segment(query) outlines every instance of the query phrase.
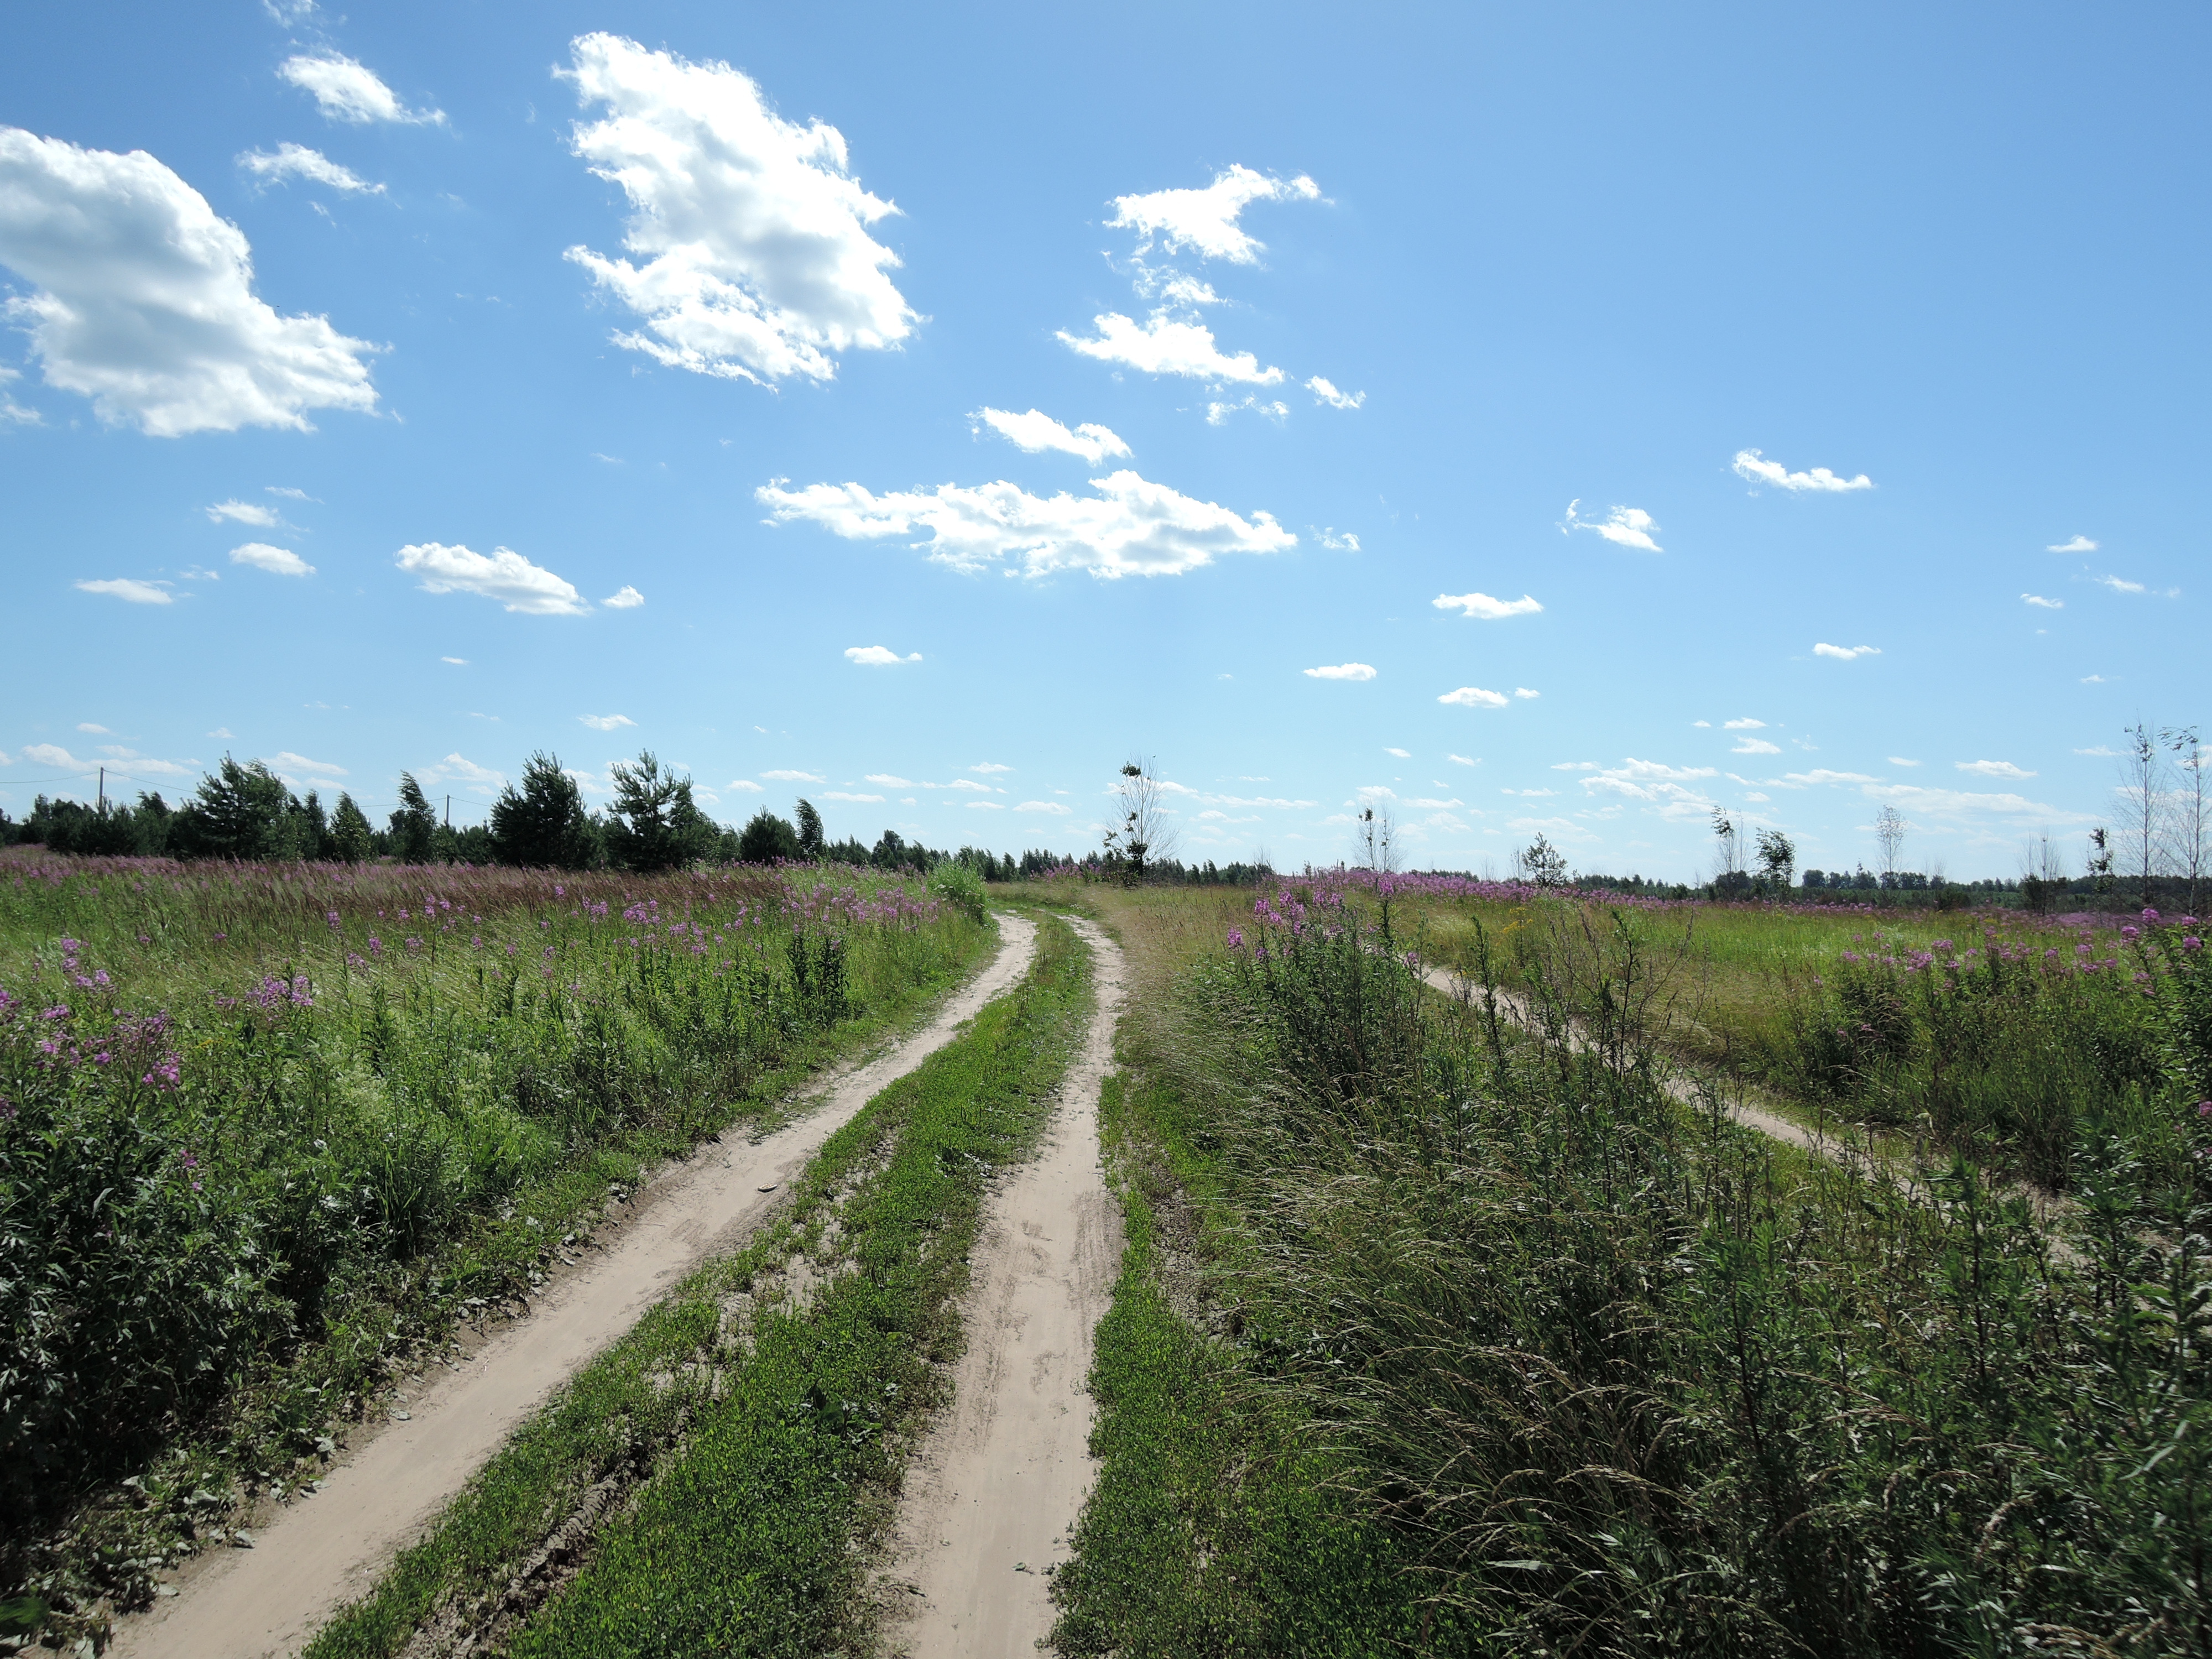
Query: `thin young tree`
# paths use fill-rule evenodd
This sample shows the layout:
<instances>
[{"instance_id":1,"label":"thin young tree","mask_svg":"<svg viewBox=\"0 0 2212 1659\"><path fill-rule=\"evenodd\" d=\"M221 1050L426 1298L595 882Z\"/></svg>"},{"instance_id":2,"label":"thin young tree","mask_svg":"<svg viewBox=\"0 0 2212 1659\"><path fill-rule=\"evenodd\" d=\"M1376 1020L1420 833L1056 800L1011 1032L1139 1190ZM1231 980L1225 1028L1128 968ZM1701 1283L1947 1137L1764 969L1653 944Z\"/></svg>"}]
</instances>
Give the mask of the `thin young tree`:
<instances>
[{"instance_id":1,"label":"thin young tree","mask_svg":"<svg viewBox=\"0 0 2212 1659\"><path fill-rule=\"evenodd\" d=\"M1785 832L1777 830L1762 830L1757 835L1757 846L1763 882L1776 890L1786 890L1792 884L1796 857L1794 843Z\"/></svg>"},{"instance_id":2,"label":"thin young tree","mask_svg":"<svg viewBox=\"0 0 2212 1659\"><path fill-rule=\"evenodd\" d=\"M1395 873L1400 866L1395 819L1388 808L1370 805L1360 815L1357 836L1363 866L1377 873Z\"/></svg>"},{"instance_id":3,"label":"thin young tree","mask_svg":"<svg viewBox=\"0 0 2212 1659\"><path fill-rule=\"evenodd\" d=\"M796 804L795 825L799 856L814 860L822 857L825 843L825 834L823 821L818 811L807 799L800 798Z\"/></svg>"},{"instance_id":4,"label":"thin young tree","mask_svg":"<svg viewBox=\"0 0 2212 1659\"><path fill-rule=\"evenodd\" d=\"M1167 820L1164 789L1151 759L1139 757L1123 764L1114 788L1120 817L1104 836L1108 857L1126 860L1127 880L1132 886L1143 884L1148 865L1172 857L1176 837L1173 827Z\"/></svg>"},{"instance_id":5,"label":"thin young tree","mask_svg":"<svg viewBox=\"0 0 2212 1659\"><path fill-rule=\"evenodd\" d=\"M578 782L562 768L556 755L535 750L526 760L520 789L507 784L490 811L489 835L495 856L504 865L577 870L588 866L592 848L589 825Z\"/></svg>"},{"instance_id":6,"label":"thin young tree","mask_svg":"<svg viewBox=\"0 0 2212 1659\"><path fill-rule=\"evenodd\" d=\"M1724 808L1716 806L1711 814L1711 828L1717 842L1717 854L1720 862L1719 879L1724 885L1742 870L1742 833Z\"/></svg>"},{"instance_id":7,"label":"thin young tree","mask_svg":"<svg viewBox=\"0 0 2212 1659\"><path fill-rule=\"evenodd\" d=\"M2190 914L2199 914L2200 893L2207 861L2208 839L2212 839L2212 795L2208 795L2206 764L2212 757L2201 740L2199 727L2192 726L2164 730L2160 737L2176 757L2173 763L2181 776L2173 794L2172 840L2176 865L2189 884L2187 905Z\"/></svg>"},{"instance_id":8,"label":"thin young tree","mask_svg":"<svg viewBox=\"0 0 2212 1659\"><path fill-rule=\"evenodd\" d=\"M1875 833L1881 854L1885 887L1893 884L1901 852L1911 825L1893 805L1884 805L1875 815Z\"/></svg>"},{"instance_id":9,"label":"thin young tree","mask_svg":"<svg viewBox=\"0 0 2212 1659\"><path fill-rule=\"evenodd\" d=\"M2118 793L2125 811L2121 849L2128 866L2139 879L2142 903L2148 908L2154 902L2154 882L2161 854L2161 820L2164 811L2165 762L2159 746L2146 722L2124 730L2130 745L2120 762L2122 781Z\"/></svg>"},{"instance_id":10,"label":"thin young tree","mask_svg":"<svg viewBox=\"0 0 2212 1659\"><path fill-rule=\"evenodd\" d=\"M1540 888L1549 889L1565 885L1567 863L1565 854L1553 846L1543 833L1540 832L1529 846L1516 852L1515 858L1516 873L1527 881Z\"/></svg>"}]
</instances>

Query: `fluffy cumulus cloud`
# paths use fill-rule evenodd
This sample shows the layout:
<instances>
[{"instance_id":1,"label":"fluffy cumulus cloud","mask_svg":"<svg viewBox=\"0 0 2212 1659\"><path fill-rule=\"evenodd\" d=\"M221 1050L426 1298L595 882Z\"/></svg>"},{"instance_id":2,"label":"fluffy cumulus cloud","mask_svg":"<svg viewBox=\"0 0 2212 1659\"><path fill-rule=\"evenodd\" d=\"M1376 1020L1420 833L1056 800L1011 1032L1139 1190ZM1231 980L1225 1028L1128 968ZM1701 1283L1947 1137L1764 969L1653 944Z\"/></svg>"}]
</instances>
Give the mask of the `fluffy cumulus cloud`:
<instances>
[{"instance_id":1,"label":"fluffy cumulus cloud","mask_svg":"<svg viewBox=\"0 0 2212 1659\"><path fill-rule=\"evenodd\" d=\"M1431 601L1432 606L1441 610L1456 610L1469 618L1495 620L1541 612L1544 607L1532 597L1525 594L1518 600L1503 600L1478 592L1456 596L1440 594Z\"/></svg>"},{"instance_id":2,"label":"fluffy cumulus cloud","mask_svg":"<svg viewBox=\"0 0 2212 1659\"><path fill-rule=\"evenodd\" d=\"M1034 408L1023 415L987 407L975 417L1028 453L1053 451L1075 455L1094 467L1109 457L1127 457L1132 453L1127 443L1103 424L1085 423L1073 429Z\"/></svg>"},{"instance_id":3,"label":"fluffy cumulus cloud","mask_svg":"<svg viewBox=\"0 0 2212 1659\"><path fill-rule=\"evenodd\" d=\"M1844 647L1825 642L1818 642L1814 647L1814 653L1817 656L1845 661L1855 660L1863 657L1881 654L1880 648L1870 646Z\"/></svg>"},{"instance_id":4,"label":"fluffy cumulus cloud","mask_svg":"<svg viewBox=\"0 0 2212 1659\"><path fill-rule=\"evenodd\" d=\"M1731 752L1741 755L1770 755L1782 753L1779 745L1760 738L1746 735L1732 748Z\"/></svg>"},{"instance_id":5,"label":"fluffy cumulus cloud","mask_svg":"<svg viewBox=\"0 0 2212 1659\"><path fill-rule=\"evenodd\" d=\"M394 557L400 569L422 577L422 590L432 593L469 592L500 602L509 611L532 615L582 615L590 609L574 585L508 549L501 546L488 556L464 546L432 543L404 546Z\"/></svg>"},{"instance_id":6,"label":"fluffy cumulus cloud","mask_svg":"<svg viewBox=\"0 0 2212 1659\"><path fill-rule=\"evenodd\" d=\"M605 118L576 127L573 149L594 173L623 188L634 210L624 228L625 258L609 258L579 245L567 252L605 291L644 319L645 330L616 334L617 342L676 368L769 384L795 375L824 381L835 376L834 353L891 347L910 335L918 318L886 273L900 263L868 230L896 208L863 190L850 174L844 137L818 119L800 126L773 113L756 82L723 63L694 63L609 33L592 33L574 40L571 79L586 108L605 107Z\"/></svg>"},{"instance_id":7,"label":"fluffy cumulus cloud","mask_svg":"<svg viewBox=\"0 0 2212 1659\"><path fill-rule=\"evenodd\" d=\"M1569 503L1562 526L1563 531L1589 530L1615 545L1656 553L1664 550L1656 544L1654 534L1658 528L1650 514L1639 508L1613 506L1603 519L1592 519L1580 514L1578 499Z\"/></svg>"},{"instance_id":8,"label":"fluffy cumulus cloud","mask_svg":"<svg viewBox=\"0 0 2212 1659\"><path fill-rule=\"evenodd\" d=\"M1954 762L1955 768L1960 771L1980 776L2013 780L2032 779L2038 775L2034 771L2024 769L2009 761L1984 760Z\"/></svg>"},{"instance_id":9,"label":"fluffy cumulus cloud","mask_svg":"<svg viewBox=\"0 0 2212 1659\"><path fill-rule=\"evenodd\" d=\"M1201 322L1159 312L1141 324L1121 313L1103 313L1094 317L1095 337L1086 338L1060 331L1057 337L1077 353L1156 375L1180 375L1214 384L1235 383L1271 386L1285 380L1285 372L1276 366L1261 367L1252 352L1224 353L1217 344L1212 330Z\"/></svg>"},{"instance_id":10,"label":"fluffy cumulus cloud","mask_svg":"<svg viewBox=\"0 0 2212 1659\"><path fill-rule=\"evenodd\" d=\"M228 556L233 563L250 566L280 576L305 577L315 574L315 568L289 550L258 542L248 542L232 550Z\"/></svg>"},{"instance_id":11,"label":"fluffy cumulus cloud","mask_svg":"<svg viewBox=\"0 0 2212 1659\"><path fill-rule=\"evenodd\" d=\"M1184 574L1228 553L1274 553L1295 545L1297 538L1262 510L1246 517L1215 504L1195 500L1125 470L1092 482L1093 496L1036 496L1007 482L876 495L860 484L814 484L793 491L775 482L755 492L776 523L808 520L851 540L920 535L931 559L969 573L1012 562L1030 577L1079 568L1102 579Z\"/></svg>"},{"instance_id":12,"label":"fluffy cumulus cloud","mask_svg":"<svg viewBox=\"0 0 2212 1659\"><path fill-rule=\"evenodd\" d=\"M1702 817L1712 805L1710 796L1696 785L1717 775L1717 769L1710 767L1679 768L1630 757L1615 768L1600 768L1583 763L1559 768L1589 772L1580 781L1590 795L1635 801L1656 808L1660 817L1686 821Z\"/></svg>"},{"instance_id":13,"label":"fluffy cumulus cloud","mask_svg":"<svg viewBox=\"0 0 2212 1659\"><path fill-rule=\"evenodd\" d=\"M2099 584L2106 586L2116 592L2132 595L2141 594L2146 592L2146 586L2142 583L2120 578L2113 574L2108 574L2096 579Z\"/></svg>"},{"instance_id":14,"label":"fluffy cumulus cloud","mask_svg":"<svg viewBox=\"0 0 2212 1659\"><path fill-rule=\"evenodd\" d=\"M1364 405L1366 394L1364 391L1349 394L1342 392L1325 377L1313 376L1305 382L1306 388L1313 393L1317 402L1340 410L1349 410L1358 409Z\"/></svg>"},{"instance_id":15,"label":"fluffy cumulus cloud","mask_svg":"<svg viewBox=\"0 0 2212 1659\"><path fill-rule=\"evenodd\" d=\"M2099 550L2100 544L2086 536L2076 534L2063 543L2048 545L2047 551L2061 554L2084 554Z\"/></svg>"},{"instance_id":16,"label":"fluffy cumulus cloud","mask_svg":"<svg viewBox=\"0 0 2212 1659\"><path fill-rule=\"evenodd\" d=\"M1745 448L1734 457L1733 471L1750 483L1765 484L1798 493L1844 493L1873 489L1871 478L1863 473L1850 478L1841 477L1826 467L1816 467L1806 471L1790 471L1781 464L1763 459L1759 450Z\"/></svg>"},{"instance_id":17,"label":"fluffy cumulus cloud","mask_svg":"<svg viewBox=\"0 0 2212 1659\"><path fill-rule=\"evenodd\" d=\"M174 602L174 595L162 584L127 578L78 580L72 584L77 590L114 598L133 604L166 606Z\"/></svg>"},{"instance_id":18,"label":"fluffy cumulus cloud","mask_svg":"<svg viewBox=\"0 0 2212 1659\"><path fill-rule=\"evenodd\" d=\"M580 721L590 728L600 732L612 732L622 728L635 726L636 723L629 717L618 714L596 715L589 714L579 716Z\"/></svg>"},{"instance_id":19,"label":"fluffy cumulus cloud","mask_svg":"<svg viewBox=\"0 0 2212 1659\"><path fill-rule=\"evenodd\" d=\"M644 596L633 586L626 585L601 602L608 609L623 610L641 607L646 603Z\"/></svg>"},{"instance_id":20,"label":"fluffy cumulus cloud","mask_svg":"<svg viewBox=\"0 0 2212 1659\"><path fill-rule=\"evenodd\" d=\"M1534 700L1540 698L1541 695L1538 690L1524 687L1516 687L1513 694L1516 698L1524 700Z\"/></svg>"},{"instance_id":21,"label":"fluffy cumulus cloud","mask_svg":"<svg viewBox=\"0 0 2212 1659\"><path fill-rule=\"evenodd\" d=\"M2032 607L2052 610L2063 608L2063 601L2024 592L2021 596L2021 600Z\"/></svg>"},{"instance_id":22,"label":"fluffy cumulus cloud","mask_svg":"<svg viewBox=\"0 0 2212 1659\"><path fill-rule=\"evenodd\" d=\"M1363 682L1375 679L1377 672L1373 666L1363 663L1349 662L1341 665L1310 667L1302 672L1306 677L1323 680Z\"/></svg>"},{"instance_id":23,"label":"fluffy cumulus cloud","mask_svg":"<svg viewBox=\"0 0 2212 1659\"><path fill-rule=\"evenodd\" d=\"M1730 731L1745 731L1763 729L1766 722L1753 717L1743 717L1724 720L1722 729Z\"/></svg>"},{"instance_id":24,"label":"fluffy cumulus cloud","mask_svg":"<svg viewBox=\"0 0 2212 1659\"><path fill-rule=\"evenodd\" d=\"M1017 812L1037 813L1053 816L1068 816L1072 809L1057 801L1032 800L1021 803L1013 809Z\"/></svg>"},{"instance_id":25,"label":"fluffy cumulus cloud","mask_svg":"<svg viewBox=\"0 0 2212 1659\"><path fill-rule=\"evenodd\" d=\"M334 763L317 761L289 750L278 752L270 758L277 765L289 770L314 774L331 778L342 778L349 775L347 769Z\"/></svg>"},{"instance_id":26,"label":"fluffy cumulus cloud","mask_svg":"<svg viewBox=\"0 0 2212 1659\"><path fill-rule=\"evenodd\" d=\"M825 791L821 798L825 800L854 804L881 804L886 798L878 793L856 793L839 790Z\"/></svg>"},{"instance_id":27,"label":"fluffy cumulus cloud","mask_svg":"<svg viewBox=\"0 0 2212 1659\"><path fill-rule=\"evenodd\" d=\"M1190 251L1204 258L1255 264L1265 246L1237 223L1243 209L1255 202L1318 199L1321 191L1312 179L1303 175L1285 181L1236 163L1202 189L1171 189L1115 198L1115 216L1107 224L1137 233L1140 253L1157 245L1171 252Z\"/></svg>"},{"instance_id":28,"label":"fluffy cumulus cloud","mask_svg":"<svg viewBox=\"0 0 2212 1659\"><path fill-rule=\"evenodd\" d=\"M374 72L345 55L327 49L289 57L276 71L280 78L313 95L320 112L328 119L355 125L382 124L440 125L447 121L443 112L435 109L410 110Z\"/></svg>"},{"instance_id":29,"label":"fluffy cumulus cloud","mask_svg":"<svg viewBox=\"0 0 2212 1659\"><path fill-rule=\"evenodd\" d=\"M91 398L100 418L162 437L257 425L308 429L308 409L373 410L376 401L366 359L374 348L339 333L323 316L283 316L254 294L248 240L176 173L143 150L118 155L0 127L0 262L34 285L34 292L5 301L7 319L27 333L48 385Z\"/></svg>"},{"instance_id":30,"label":"fluffy cumulus cloud","mask_svg":"<svg viewBox=\"0 0 2212 1659\"><path fill-rule=\"evenodd\" d=\"M210 521L219 523L228 520L264 528L276 526L280 521L277 512L264 505L231 499L209 506L204 509Z\"/></svg>"},{"instance_id":31,"label":"fluffy cumulus cloud","mask_svg":"<svg viewBox=\"0 0 2212 1659\"><path fill-rule=\"evenodd\" d=\"M386 185L367 181L316 149L286 141L274 151L248 151L237 157L238 165L264 187L296 179L348 193L384 194Z\"/></svg>"},{"instance_id":32,"label":"fluffy cumulus cloud","mask_svg":"<svg viewBox=\"0 0 2212 1659\"><path fill-rule=\"evenodd\" d=\"M1015 769L1012 766L1004 763L990 762L977 763L965 769L978 775L993 775L1008 773Z\"/></svg>"},{"instance_id":33,"label":"fluffy cumulus cloud","mask_svg":"<svg viewBox=\"0 0 2212 1659\"><path fill-rule=\"evenodd\" d=\"M848 660L857 665L873 666L889 666L908 662L918 662L923 659L921 653L913 653L903 658L895 652L880 645L848 647L843 653Z\"/></svg>"},{"instance_id":34,"label":"fluffy cumulus cloud","mask_svg":"<svg viewBox=\"0 0 2212 1659\"><path fill-rule=\"evenodd\" d=\"M827 781L824 776L800 770L790 769L771 769L762 772L761 776L777 781L820 784Z\"/></svg>"},{"instance_id":35,"label":"fluffy cumulus cloud","mask_svg":"<svg viewBox=\"0 0 2212 1659\"><path fill-rule=\"evenodd\" d=\"M1472 687L1462 687L1438 696L1437 701L1441 704L1461 707L1496 708L1507 707L1510 699L1497 691Z\"/></svg>"}]
</instances>

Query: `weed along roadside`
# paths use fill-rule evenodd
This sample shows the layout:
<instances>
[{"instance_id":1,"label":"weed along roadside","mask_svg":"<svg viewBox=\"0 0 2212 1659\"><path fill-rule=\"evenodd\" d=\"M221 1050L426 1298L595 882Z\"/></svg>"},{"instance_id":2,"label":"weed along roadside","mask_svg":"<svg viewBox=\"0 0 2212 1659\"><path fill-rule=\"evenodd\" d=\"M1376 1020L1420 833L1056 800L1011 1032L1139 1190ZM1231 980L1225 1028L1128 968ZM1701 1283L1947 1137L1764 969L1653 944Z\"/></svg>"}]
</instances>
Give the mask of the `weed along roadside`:
<instances>
[{"instance_id":1,"label":"weed along roadside","mask_svg":"<svg viewBox=\"0 0 2212 1659\"><path fill-rule=\"evenodd\" d=\"M746 1247L701 1269L582 1372L519 1431L366 1597L337 1616L307 1650L319 1659L495 1649L519 1655L856 1652L874 1618L866 1576L887 1533L908 1443L927 1411L940 1402L962 1338L961 1304L973 1242L998 1170L1026 1157L1044 1126L1084 1030L1091 994L1085 951L1065 922L1040 921L1035 963L1018 987L981 1009L965 1033L881 1092L827 1140L792 1182L787 1205Z\"/></svg>"},{"instance_id":2,"label":"weed along roadside","mask_svg":"<svg viewBox=\"0 0 2212 1659\"><path fill-rule=\"evenodd\" d=\"M648 1175L707 1137L774 1134L795 1090L822 1066L915 1024L995 943L980 916L893 879L735 868L655 877L385 866L185 866L133 860L10 860L0 880L0 1227L11 1267L3 1286L16 1363L0 1370L0 1419L10 1498L0 1531L9 1620L97 1645L115 1612L180 1613L200 1577L266 1570L275 1553L263 1523L332 1510L333 1462L370 1427L429 1435L424 1393L477 1343L549 1341L576 1281L658 1233L647 1275L678 1269L706 1247L680 1224L692 1209ZM155 1593L185 1564L185 1596ZM343 1592L337 1579L306 1588L329 1601Z\"/></svg>"}]
</instances>

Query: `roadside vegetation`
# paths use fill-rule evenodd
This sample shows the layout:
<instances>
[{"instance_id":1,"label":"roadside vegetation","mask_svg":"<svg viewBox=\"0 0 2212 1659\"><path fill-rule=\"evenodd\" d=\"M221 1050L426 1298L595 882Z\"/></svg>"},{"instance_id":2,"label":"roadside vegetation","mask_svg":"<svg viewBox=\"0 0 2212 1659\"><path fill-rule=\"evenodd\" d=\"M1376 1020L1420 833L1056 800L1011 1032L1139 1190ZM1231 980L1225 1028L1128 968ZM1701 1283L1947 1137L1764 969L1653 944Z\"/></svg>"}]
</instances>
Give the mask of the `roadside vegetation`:
<instances>
[{"instance_id":1,"label":"roadside vegetation","mask_svg":"<svg viewBox=\"0 0 2212 1659\"><path fill-rule=\"evenodd\" d=\"M923 1413L940 1402L945 1364L958 1351L969 1252L994 1174L1032 1148L1089 1015L1089 963L1072 929L1048 916L1041 921L1038 956L1021 987L984 1007L967 1032L882 1093L826 1143L797 1184L789 1209L738 1254L706 1267L571 1383L502 1450L368 1598L339 1616L309 1650L313 1659L364 1659L491 1650L520 1655L805 1655L863 1650L872 1616L864 1576L886 1528L909 1440Z\"/></svg>"},{"instance_id":2,"label":"roadside vegetation","mask_svg":"<svg viewBox=\"0 0 2212 1659\"><path fill-rule=\"evenodd\" d=\"M0 1613L16 1627L97 1635L102 1603L142 1604L159 1567L229 1534L238 1507L258 1493L288 1498L314 1480L335 1431L399 1368L419 1364L462 1320L478 1321L526 1295L594 1212L701 1137L769 1113L811 1067L917 1012L986 953L993 935L971 894L849 870L744 868L600 875L380 865L182 865L161 860L40 858L21 848L0 864Z\"/></svg>"},{"instance_id":3,"label":"roadside vegetation","mask_svg":"<svg viewBox=\"0 0 2212 1659\"><path fill-rule=\"evenodd\" d=\"M1094 1370L1102 1473L1055 1588L1061 1651L1094 1654L2211 1652L2212 1262L2205 987L2192 930L2138 921L2134 937L2098 929L2090 970L2062 969L2016 938L1914 957L1840 942L1803 981L1806 1055L1845 1000L1901 996L1915 1024L1881 1064L1844 1063L1847 1087L1899 1106L1979 1042L1985 1054L2030 1036L2085 1056L2127 1032L2144 1069L2118 1089L2075 1099L2063 1133L2070 1203L2045 1221L1961 1148L1909 1180L1812 1159L1659 1086L1698 991L1698 937L1670 907L1589 904L1538 892L1441 894L1376 878L1285 884L1249 901L1089 889L1125 942L1137 980L1106 1121L1133 1243ZM1423 988L1416 969L1450 922L1478 992L1459 1003ZM1515 1018L1489 988L1521 992L1533 1017ZM1996 1060L1975 1086L2005 1097Z\"/></svg>"}]
</instances>

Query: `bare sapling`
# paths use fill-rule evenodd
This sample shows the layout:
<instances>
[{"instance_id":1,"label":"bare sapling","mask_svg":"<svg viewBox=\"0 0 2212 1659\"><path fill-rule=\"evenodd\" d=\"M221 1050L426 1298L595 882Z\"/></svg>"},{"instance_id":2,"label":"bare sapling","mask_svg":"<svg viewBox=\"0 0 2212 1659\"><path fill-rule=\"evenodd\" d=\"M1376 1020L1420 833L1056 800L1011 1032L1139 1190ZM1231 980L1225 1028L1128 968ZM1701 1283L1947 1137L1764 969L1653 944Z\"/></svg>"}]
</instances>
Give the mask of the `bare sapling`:
<instances>
[{"instance_id":1,"label":"bare sapling","mask_svg":"<svg viewBox=\"0 0 2212 1659\"><path fill-rule=\"evenodd\" d=\"M1119 820L1108 830L1103 838L1109 862L1122 862L1128 885L1142 885L1148 865L1173 856L1176 834L1167 818L1166 792L1152 760L1141 757L1124 763L1114 788L1119 811Z\"/></svg>"},{"instance_id":2,"label":"bare sapling","mask_svg":"<svg viewBox=\"0 0 2212 1659\"><path fill-rule=\"evenodd\" d=\"M2200 914L2201 890L2205 872L2208 838L2212 838L2211 799L2207 796L2206 763L2212 756L2201 740L2199 728L2194 725L2162 731L2160 738L2177 757L2173 763L2180 776L2173 795L2172 842L2179 873L2188 881L2187 908L2191 915Z\"/></svg>"},{"instance_id":3,"label":"bare sapling","mask_svg":"<svg viewBox=\"0 0 2212 1659\"><path fill-rule=\"evenodd\" d=\"M1893 805L1886 805L1877 812L1875 822L1875 833L1881 851L1885 887L1893 884L1901 852L1911 827L1905 817Z\"/></svg>"},{"instance_id":4,"label":"bare sapling","mask_svg":"<svg viewBox=\"0 0 2212 1659\"><path fill-rule=\"evenodd\" d=\"M2142 902L2147 908L2154 903L2153 883L2162 859L2165 761L2147 723L2140 722L2124 731L2130 745L2122 760L2119 793L2124 813L2122 851L2130 869L2140 882Z\"/></svg>"}]
</instances>

